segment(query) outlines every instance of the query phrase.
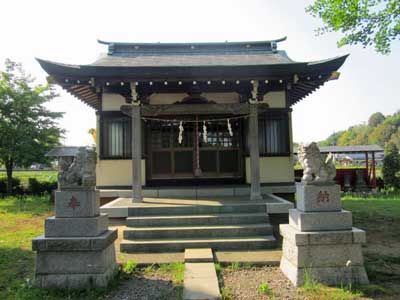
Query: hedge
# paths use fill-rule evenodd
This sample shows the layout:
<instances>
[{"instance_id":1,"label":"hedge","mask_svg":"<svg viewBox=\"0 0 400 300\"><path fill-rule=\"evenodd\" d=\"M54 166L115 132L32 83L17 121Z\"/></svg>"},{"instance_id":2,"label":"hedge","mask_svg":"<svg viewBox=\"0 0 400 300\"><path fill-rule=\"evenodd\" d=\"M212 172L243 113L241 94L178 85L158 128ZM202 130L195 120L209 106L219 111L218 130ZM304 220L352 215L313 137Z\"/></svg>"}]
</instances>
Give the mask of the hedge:
<instances>
[{"instance_id":1,"label":"hedge","mask_svg":"<svg viewBox=\"0 0 400 300\"><path fill-rule=\"evenodd\" d=\"M20 179L16 178L12 178L12 194L15 195L25 194L40 195L46 193L51 194L53 190L57 190L57 181L39 181L35 178L28 178L28 186L24 187L21 183ZM5 195L7 192L7 178L0 178L0 195Z\"/></svg>"}]
</instances>

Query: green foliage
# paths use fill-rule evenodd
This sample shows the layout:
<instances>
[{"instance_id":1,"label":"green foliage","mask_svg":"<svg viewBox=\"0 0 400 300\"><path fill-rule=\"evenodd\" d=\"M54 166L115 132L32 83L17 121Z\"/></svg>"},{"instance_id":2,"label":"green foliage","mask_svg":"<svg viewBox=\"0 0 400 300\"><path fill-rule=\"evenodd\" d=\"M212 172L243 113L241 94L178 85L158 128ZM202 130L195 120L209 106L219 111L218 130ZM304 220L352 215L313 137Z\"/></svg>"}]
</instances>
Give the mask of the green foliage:
<instances>
[{"instance_id":1,"label":"green foliage","mask_svg":"<svg viewBox=\"0 0 400 300\"><path fill-rule=\"evenodd\" d=\"M352 300L360 298L364 294L359 291L354 289L350 286L345 286L341 288L336 288L328 287L319 283L316 281L308 268L304 269L304 283L301 288L305 295L314 300Z\"/></svg>"},{"instance_id":2,"label":"green foliage","mask_svg":"<svg viewBox=\"0 0 400 300\"><path fill-rule=\"evenodd\" d=\"M331 134L326 140L319 142L320 147L321 146L332 146L339 145L338 142L338 140L340 137L344 132L345 131L341 131Z\"/></svg>"},{"instance_id":3,"label":"green foliage","mask_svg":"<svg viewBox=\"0 0 400 300\"><path fill-rule=\"evenodd\" d=\"M368 122L368 126L372 127L376 127L377 126L385 120L385 116L380 112L375 112L377 113L372 114L369 119Z\"/></svg>"},{"instance_id":4,"label":"green foliage","mask_svg":"<svg viewBox=\"0 0 400 300\"><path fill-rule=\"evenodd\" d=\"M17 178L12 178L12 192L15 196L15 194L20 194L22 190L20 180ZM7 179L5 178L0 178L0 195L5 195L7 192Z\"/></svg>"},{"instance_id":5,"label":"green foliage","mask_svg":"<svg viewBox=\"0 0 400 300\"><path fill-rule=\"evenodd\" d=\"M360 44L365 47L369 46L373 46L378 53L385 54L390 53L391 43L395 40L400 40L400 0L315 0L313 4L307 7L306 11L314 17L319 17L325 25L317 29L318 34L323 34L329 32L340 32L344 35L338 42L339 47L346 45Z\"/></svg>"},{"instance_id":6,"label":"green foliage","mask_svg":"<svg viewBox=\"0 0 400 300\"><path fill-rule=\"evenodd\" d=\"M36 179L34 178L30 178L29 181L29 185L28 190L31 194L35 195L39 195L45 193L49 193L49 195L52 191L57 189L57 182L40 182Z\"/></svg>"},{"instance_id":7,"label":"green foliage","mask_svg":"<svg viewBox=\"0 0 400 300\"><path fill-rule=\"evenodd\" d=\"M221 296L222 300L233 300L234 298L234 296L231 290L225 287L222 287L221 290Z\"/></svg>"},{"instance_id":8,"label":"green foliage","mask_svg":"<svg viewBox=\"0 0 400 300\"><path fill-rule=\"evenodd\" d=\"M232 262L228 267L228 269L233 271L239 269L241 267L241 263L239 262Z\"/></svg>"},{"instance_id":9,"label":"green foliage","mask_svg":"<svg viewBox=\"0 0 400 300\"><path fill-rule=\"evenodd\" d=\"M377 144L383 146L389 141L394 130L394 128L388 122L384 122L375 127L371 133L368 138L368 143L371 144Z\"/></svg>"},{"instance_id":10,"label":"green foliage","mask_svg":"<svg viewBox=\"0 0 400 300\"><path fill-rule=\"evenodd\" d=\"M304 271L304 282L302 288L307 292L316 292L320 287L320 286L311 273L309 268L305 268Z\"/></svg>"},{"instance_id":11,"label":"green foliage","mask_svg":"<svg viewBox=\"0 0 400 300\"><path fill-rule=\"evenodd\" d=\"M148 273L153 273L156 269L156 268L155 264L151 264L151 265L146 266L143 271L145 273L150 274Z\"/></svg>"},{"instance_id":12,"label":"green foliage","mask_svg":"<svg viewBox=\"0 0 400 300\"><path fill-rule=\"evenodd\" d=\"M325 140L318 143L321 146L335 146L333 145L341 146L356 145L377 144L383 147L389 142L393 142L400 149L400 114L396 113L390 116L384 116L379 112L371 115L367 125L362 124L349 127L347 130L334 133Z\"/></svg>"},{"instance_id":13,"label":"green foliage","mask_svg":"<svg viewBox=\"0 0 400 300\"><path fill-rule=\"evenodd\" d=\"M136 262L132 260L129 260L124 264L123 268L123 272L127 274L132 274L136 271L137 267L137 263Z\"/></svg>"},{"instance_id":14,"label":"green foliage","mask_svg":"<svg viewBox=\"0 0 400 300\"><path fill-rule=\"evenodd\" d=\"M262 282L259 286L257 290L258 293L260 294L272 296L274 294L272 289L268 284L267 282Z\"/></svg>"},{"instance_id":15,"label":"green foliage","mask_svg":"<svg viewBox=\"0 0 400 300\"><path fill-rule=\"evenodd\" d=\"M217 275L218 273L219 275L222 270L222 267L220 263L216 263L214 264Z\"/></svg>"},{"instance_id":16,"label":"green foliage","mask_svg":"<svg viewBox=\"0 0 400 300\"><path fill-rule=\"evenodd\" d=\"M176 262L178 263L172 263L160 264L159 271L161 272L170 273L173 275L174 281L174 282L178 284L183 282L184 277L184 273L185 267L184 263Z\"/></svg>"},{"instance_id":17,"label":"green foliage","mask_svg":"<svg viewBox=\"0 0 400 300\"><path fill-rule=\"evenodd\" d=\"M13 171L13 178L19 179L21 183L21 184L24 188L28 188L29 184L29 180L30 178L34 178L40 182L57 182L57 177L58 173L57 171L49 170L37 170L21 171L17 170L19 171ZM0 179L4 178L5 180L7 177L6 172L0 172Z\"/></svg>"},{"instance_id":18,"label":"green foliage","mask_svg":"<svg viewBox=\"0 0 400 300\"><path fill-rule=\"evenodd\" d=\"M0 163L4 164L7 170L8 186L7 184L8 193L11 193L11 179L14 166L28 166L34 163L45 163L49 160L43 155L55 146L59 144L59 140L63 132L58 126L56 120L62 117L62 113L52 112L45 107L46 103L53 99L56 95L49 86L35 85L33 78L25 73L21 65L12 61L7 59L5 62L5 69L0 72Z\"/></svg>"},{"instance_id":19,"label":"green foliage","mask_svg":"<svg viewBox=\"0 0 400 300\"><path fill-rule=\"evenodd\" d=\"M57 185L56 172L52 171L18 171L14 173L16 176L12 178L12 195L18 195L27 194L38 195L46 193L50 194L53 190L57 189ZM0 195L4 196L7 192L7 179L4 172L0 172Z\"/></svg>"},{"instance_id":20,"label":"green foliage","mask_svg":"<svg viewBox=\"0 0 400 300\"><path fill-rule=\"evenodd\" d=\"M394 132L390 138L389 143L391 143L395 144L398 149L400 149L400 127L398 127L396 132Z\"/></svg>"},{"instance_id":21,"label":"green foliage","mask_svg":"<svg viewBox=\"0 0 400 300\"><path fill-rule=\"evenodd\" d=\"M395 190L400 190L400 157L399 150L394 143L389 143L385 148L385 156L383 162L383 166L382 171L383 177L386 187L392 188Z\"/></svg>"}]
</instances>

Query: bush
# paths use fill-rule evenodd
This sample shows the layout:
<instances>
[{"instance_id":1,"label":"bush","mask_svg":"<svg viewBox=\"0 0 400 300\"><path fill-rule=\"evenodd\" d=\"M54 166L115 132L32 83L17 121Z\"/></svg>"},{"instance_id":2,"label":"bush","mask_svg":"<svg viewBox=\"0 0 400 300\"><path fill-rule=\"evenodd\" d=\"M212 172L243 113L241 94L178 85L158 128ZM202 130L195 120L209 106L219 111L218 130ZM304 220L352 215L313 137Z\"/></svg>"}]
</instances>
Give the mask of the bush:
<instances>
[{"instance_id":1,"label":"bush","mask_svg":"<svg viewBox=\"0 0 400 300\"><path fill-rule=\"evenodd\" d=\"M44 193L48 193L51 194L53 190L57 189L57 182L53 181L54 182L50 182L44 181L45 182L40 182L35 178L29 178L28 183L28 192L34 195L40 195Z\"/></svg>"},{"instance_id":2,"label":"bush","mask_svg":"<svg viewBox=\"0 0 400 300\"><path fill-rule=\"evenodd\" d=\"M400 190L400 156L399 151L394 143L388 143L385 148L385 156L384 156L382 172L385 185L385 187L394 189L395 190Z\"/></svg>"},{"instance_id":3,"label":"bush","mask_svg":"<svg viewBox=\"0 0 400 300\"><path fill-rule=\"evenodd\" d=\"M384 181L381 177L377 177L376 182L377 187L378 191L379 191L383 190L385 186Z\"/></svg>"},{"instance_id":4,"label":"bush","mask_svg":"<svg viewBox=\"0 0 400 300\"><path fill-rule=\"evenodd\" d=\"M20 180L17 178L12 178L12 194L22 194L23 192L23 188L22 188ZM0 194L4 195L5 194L7 193L7 178L0 178Z\"/></svg>"}]
</instances>

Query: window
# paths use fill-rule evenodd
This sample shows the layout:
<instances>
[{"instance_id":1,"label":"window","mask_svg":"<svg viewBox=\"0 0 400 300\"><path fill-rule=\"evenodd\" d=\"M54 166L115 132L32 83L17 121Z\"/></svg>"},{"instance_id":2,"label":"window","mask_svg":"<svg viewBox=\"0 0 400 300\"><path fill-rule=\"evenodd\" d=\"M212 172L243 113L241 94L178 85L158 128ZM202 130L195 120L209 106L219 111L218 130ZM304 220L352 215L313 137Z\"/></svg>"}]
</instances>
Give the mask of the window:
<instances>
[{"instance_id":1,"label":"window","mask_svg":"<svg viewBox=\"0 0 400 300\"><path fill-rule=\"evenodd\" d=\"M131 118L123 116L102 116L101 121L101 158L131 158Z\"/></svg>"},{"instance_id":2,"label":"window","mask_svg":"<svg viewBox=\"0 0 400 300\"><path fill-rule=\"evenodd\" d=\"M290 154L289 131L289 127L288 112L276 112L270 111L259 115L259 148L261 156L287 156ZM249 154L249 148L247 145L247 151Z\"/></svg>"}]
</instances>

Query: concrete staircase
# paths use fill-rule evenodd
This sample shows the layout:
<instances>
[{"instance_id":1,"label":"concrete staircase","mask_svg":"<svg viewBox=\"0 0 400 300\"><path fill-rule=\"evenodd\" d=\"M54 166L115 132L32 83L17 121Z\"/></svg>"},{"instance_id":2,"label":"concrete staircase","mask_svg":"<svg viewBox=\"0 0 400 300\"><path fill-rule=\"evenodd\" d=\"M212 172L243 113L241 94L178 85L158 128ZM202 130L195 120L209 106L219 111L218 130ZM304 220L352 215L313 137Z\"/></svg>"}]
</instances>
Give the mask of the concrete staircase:
<instances>
[{"instance_id":1,"label":"concrete staircase","mask_svg":"<svg viewBox=\"0 0 400 300\"><path fill-rule=\"evenodd\" d=\"M126 221L127 226L123 234L123 241L121 241L121 252L131 253L154 252L180 252L187 248L211 248L215 250L249 250L275 248L276 243L266 210L266 205L261 203L252 204L201 205L170 206L130 207Z\"/></svg>"}]
</instances>

